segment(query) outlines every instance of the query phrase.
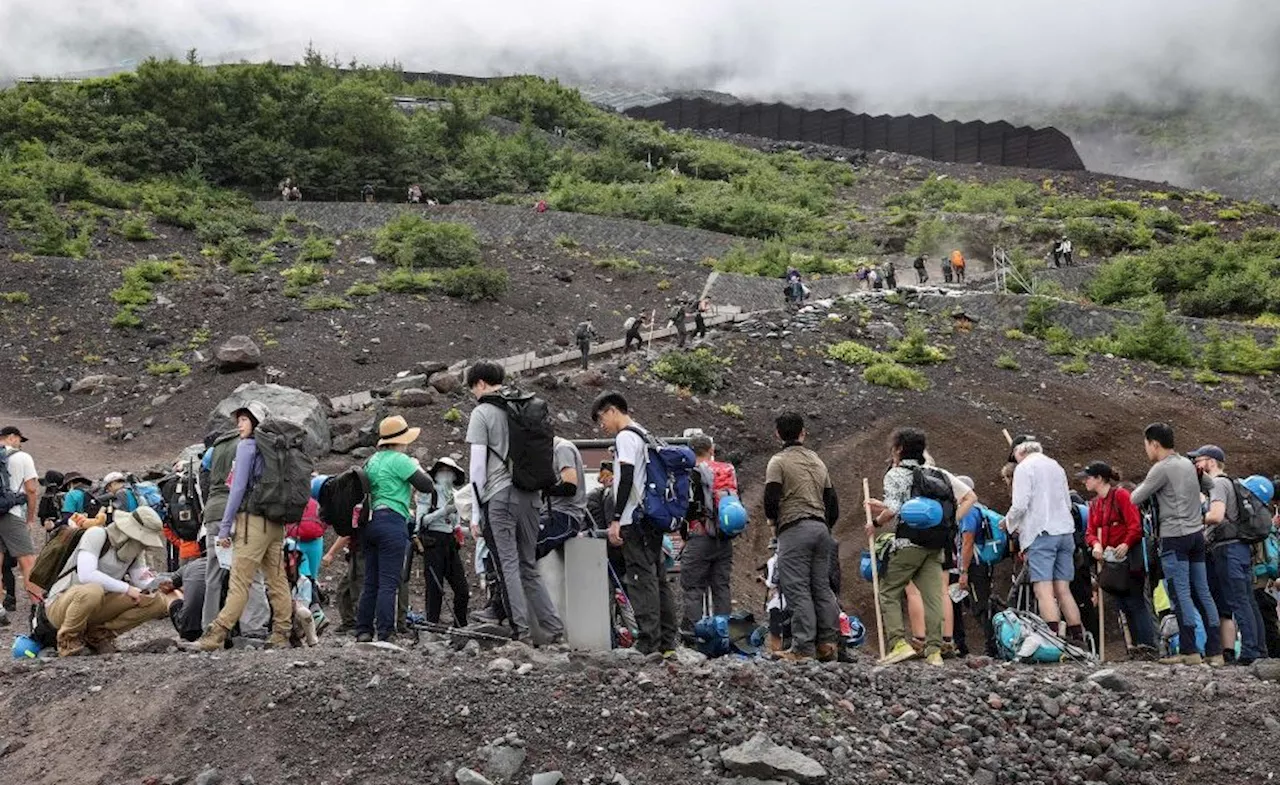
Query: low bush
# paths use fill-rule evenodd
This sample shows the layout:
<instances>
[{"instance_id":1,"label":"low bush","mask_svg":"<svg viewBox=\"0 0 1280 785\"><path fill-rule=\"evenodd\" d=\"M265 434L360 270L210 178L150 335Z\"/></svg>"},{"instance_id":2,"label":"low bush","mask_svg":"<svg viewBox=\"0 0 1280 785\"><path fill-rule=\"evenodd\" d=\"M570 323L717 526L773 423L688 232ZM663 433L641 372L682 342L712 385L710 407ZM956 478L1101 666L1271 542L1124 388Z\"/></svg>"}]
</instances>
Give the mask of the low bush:
<instances>
[{"instance_id":1,"label":"low bush","mask_svg":"<svg viewBox=\"0 0 1280 785\"><path fill-rule=\"evenodd\" d=\"M472 227L456 223L431 221L416 213L402 213L377 232L374 249L374 256L408 268L454 268L478 265L481 259L480 242Z\"/></svg>"},{"instance_id":2,"label":"low bush","mask_svg":"<svg viewBox=\"0 0 1280 785\"><path fill-rule=\"evenodd\" d=\"M593 260L591 264L598 269L615 272L621 274L627 274L638 272L641 268L640 263L630 258L619 256L610 256Z\"/></svg>"},{"instance_id":3,"label":"low bush","mask_svg":"<svg viewBox=\"0 0 1280 785\"><path fill-rule=\"evenodd\" d=\"M950 358L944 349L929 344L927 334L922 324L917 320L911 320L908 324L907 332L903 339L893 345L892 359L897 362L906 365L936 364L945 361Z\"/></svg>"},{"instance_id":4,"label":"low bush","mask_svg":"<svg viewBox=\"0 0 1280 785\"><path fill-rule=\"evenodd\" d=\"M864 381L870 384L898 389L907 389L917 391L926 390L929 386L928 379L922 373L893 362L881 362L868 366L863 372L862 377Z\"/></svg>"},{"instance_id":5,"label":"low bush","mask_svg":"<svg viewBox=\"0 0 1280 785\"><path fill-rule=\"evenodd\" d=\"M449 296L464 299L470 302L499 299L507 292L509 285L509 276L505 270L476 267L465 267L443 271L437 274L439 289Z\"/></svg>"},{"instance_id":6,"label":"low bush","mask_svg":"<svg viewBox=\"0 0 1280 785\"><path fill-rule=\"evenodd\" d=\"M1078 375L1087 373L1089 370L1089 365L1083 353L1076 353L1072 361L1059 365L1059 370L1065 373Z\"/></svg>"},{"instance_id":7,"label":"low bush","mask_svg":"<svg viewBox=\"0 0 1280 785\"><path fill-rule=\"evenodd\" d=\"M169 360L161 362L150 362L147 366L147 371L150 375L157 376L174 375L185 376L190 374L190 367L184 362L177 360Z\"/></svg>"},{"instance_id":8,"label":"low bush","mask_svg":"<svg viewBox=\"0 0 1280 785\"><path fill-rule=\"evenodd\" d=\"M1113 335L1113 350L1115 354L1131 359L1152 361L1163 365L1186 366L1192 363L1194 354L1191 341L1184 327L1172 319L1164 307L1157 306L1147 310L1138 326L1124 325L1118 326Z\"/></svg>"},{"instance_id":9,"label":"low bush","mask_svg":"<svg viewBox=\"0 0 1280 785\"><path fill-rule=\"evenodd\" d=\"M298 262L329 262L336 256L336 247L332 239L309 234L304 240L298 252Z\"/></svg>"},{"instance_id":10,"label":"low bush","mask_svg":"<svg viewBox=\"0 0 1280 785\"><path fill-rule=\"evenodd\" d=\"M454 425L462 423L464 419L464 417L460 409L455 406L447 410L443 415L443 419L446 423Z\"/></svg>"},{"instance_id":11,"label":"low bush","mask_svg":"<svg viewBox=\"0 0 1280 785\"><path fill-rule=\"evenodd\" d=\"M1014 328L1006 330L1004 334L1007 339L1017 341L1025 341L1028 336L1021 330Z\"/></svg>"},{"instance_id":12,"label":"low bush","mask_svg":"<svg viewBox=\"0 0 1280 785\"><path fill-rule=\"evenodd\" d=\"M720 357L707 348L700 348L692 351L684 351L678 350L666 352L652 367L653 374L663 381L699 394L713 393L723 385L723 370L729 366L729 360Z\"/></svg>"},{"instance_id":13,"label":"low bush","mask_svg":"<svg viewBox=\"0 0 1280 785\"><path fill-rule=\"evenodd\" d=\"M157 236L149 227L145 218L139 215L131 214L122 220L118 227L121 236L128 241L140 242L154 240Z\"/></svg>"},{"instance_id":14,"label":"low bush","mask_svg":"<svg viewBox=\"0 0 1280 785\"><path fill-rule=\"evenodd\" d=\"M893 361L892 357L886 354L877 351L855 341L845 341L828 346L827 353L830 358L850 365L868 365Z\"/></svg>"},{"instance_id":15,"label":"low bush","mask_svg":"<svg viewBox=\"0 0 1280 785\"><path fill-rule=\"evenodd\" d=\"M378 286L374 284L366 282L359 282L349 287L344 294L348 297L369 297L377 295L380 290Z\"/></svg>"},{"instance_id":16,"label":"low bush","mask_svg":"<svg viewBox=\"0 0 1280 785\"><path fill-rule=\"evenodd\" d=\"M315 295L307 299L303 305L304 310L313 311L345 310L353 307L351 303L339 297L331 295Z\"/></svg>"},{"instance_id":17,"label":"low bush","mask_svg":"<svg viewBox=\"0 0 1280 785\"><path fill-rule=\"evenodd\" d=\"M31 299L29 293L18 291L0 293L0 301L10 305L25 305L30 303Z\"/></svg>"},{"instance_id":18,"label":"low bush","mask_svg":"<svg viewBox=\"0 0 1280 785\"><path fill-rule=\"evenodd\" d=\"M1197 240L1216 237L1218 234L1218 227L1212 223L1202 221L1198 221L1183 227L1182 228L1183 233L1193 239Z\"/></svg>"},{"instance_id":19,"label":"low bush","mask_svg":"<svg viewBox=\"0 0 1280 785\"><path fill-rule=\"evenodd\" d=\"M1047 353L1052 356L1061 356L1070 355L1075 352L1075 337L1068 328L1058 325L1053 325L1045 332L1044 337Z\"/></svg>"},{"instance_id":20,"label":"low bush","mask_svg":"<svg viewBox=\"0 0 1280 785\"><path fill-rule=\"evenodd\" d=\"M392 293L421 293L429 291L435 286L435 278L429 273L424 272L416 273L408 269L400 269L384 275L379 278L378 287L384 291Z\"/></svg>"},{"instance_id":21,"label":"low bush","mask_svg":"<svg viewBox=\"0 0 1280 785\"><path fill-rule=\"evenodd\" d=\"M998 356L994 363L995 367L1012 371L1018 371L1022 368L1019 363L1011 354L1006 353Z\"/></svg>"},{"instance_id":22,"label":"low bush","mask_svg":"<svg viewBox=\"0 0 1280 785\"><path fill-rule=\"evenodd\" d=\"M736 245L713 264L716 271L771 278L783 278L792 267L805 275L847 275L856 271L858 264L847 259L829 258L817 253L799 252L786 243L778 240L773 240L754 247Z\"/></svg>"},{"instance_id":23,"label":"low bush","mask_svg":"<svg viewBox=\"0 0 1280 785\"><path fill-rule=\"evenodd\" d=\"M744 413L741 407L732 403L726 403L719 407L719 411L725 415L737 419L744 419Z\"/></svg>"},{"instance_id":24,"label":"low bush","mask_svg":"<svg viewBox=\"0 0 1280 785\"><path fill-rule=\"evenodd\" d=\"M1195 372L1192 378L1195 383L1210 386L1215 386L1221 383L1222 379L1218 375L1207 369L1202 369Z\"/></svg>"},{"instance_id":25,"label":"low bush","mask_svg":"<svg viewBox=\"0 0 1280 785\"><path fill-rule=\"evenodd\" d=\"M324 268L316 264L296 264L280 271L280 276L284 278L291 289L301 289L321 283L325 278Z\"/></svg>"}]
</instances>

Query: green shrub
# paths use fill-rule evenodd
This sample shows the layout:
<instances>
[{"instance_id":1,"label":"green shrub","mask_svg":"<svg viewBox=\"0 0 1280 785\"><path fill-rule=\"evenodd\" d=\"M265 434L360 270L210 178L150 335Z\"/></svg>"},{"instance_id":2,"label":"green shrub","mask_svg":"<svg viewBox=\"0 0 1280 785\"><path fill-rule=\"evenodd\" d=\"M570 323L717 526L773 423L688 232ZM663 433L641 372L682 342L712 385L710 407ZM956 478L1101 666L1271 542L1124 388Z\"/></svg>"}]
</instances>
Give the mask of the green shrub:
<instances>
[{"instance_id":1,"label":"green shrub","mask_svg":"<svg viewBox=\"0 0 1280 785\"><path fill-rule=\"evenodd\" d=\"M1216 237L1218 234L1218 227L1211 223L1202 221L1198 221L1182 228L1182 231L1190 238L1197 240Z\"/></svg>"},{"instance_id":2,"label":"green shrub","mask_svg":"<svg viewBox=\"0 0 1280 785\"><path fill-rule=\"evenodd\" d=\"M31 298L27 292L17 291L0 293L0 300L7 304L14 305L25 305L30 303Z\"/></svg>"},{"instance_id":3,"label":"green shrub","mask_svg":"<svg viewBox=\"0 0 1280 785\"><path fill-rule=\"evenodd\" d=\"M619 256L611 256L593 260L592 265L599 269L615 272L621 274L628 274L639 271L641 267L640 263L630 258Z\"/></svg>"},{"instance_id":4,"label":"green shrub","mask_svg":"<svg viewBox=\"0 0 1280 785\"><path fill-rule=\"evenodd\" d=\"M258 263L252 259L247 257L235 257L230 263L229 268L232 272L238 275L245 275L252 274L258 271Z\"/></svg>"},{"instance_id":5,"label":"green shrub","mask_svg":"<svg viewBox=\"0 0 1280 785\"><path fill-rule=\"evenodd\" d=\"M306 300L303 305L304 310L311 311L345 310L353 307L351 303L339 297L331 295L314 295Z\"/></svg>"},{"instance_id":6,"label":"green shrub","mask_svg":"<svg viewBox=\"0 0 1280 785\"><path fill-rule=\"evenodd\" d=\"M509 286L509 276L505 270L476 267L465 267L456 269L445 270L437 274L439 288L448 296L460 298L472 302L479 302L485 300L497 300L505 294Z\"/></svg>"},{"instance_id":7,"label":"green shrub","mask_svg":"<svg viewBox=\"0 0 1280 785\"><path fill-rule=\"evenodd\" d=\"M154 240L157 236L150 229L145 218L141 215L131 214L119 223L119 232L124 239L137 242Z\"/></svg>"},{"instance_id":8,"label":"green shrub","mask_svg":"<svg viewBox=\"0 0 1280 785\"><path fill-rule=\"evenodd\" d=\"M844 341L828 347L827 354L831 358L849 365L869 365L878 363L891 362L893 357L876 351L864 345L854 341Z\"/></svg>"},{"instance_id":9,"label":"green shrub","mask_svg":"<svg viewBox=\"0 0 1280 785\"><path fill-rule=\"evenodd\" d=\"M1004 334L1007 339L1017 341L1025 341L1028 336L1021 330L1014 328L1006 330Z\"/></svg>"},{"instance_id":10,"label":"green shrub","mask_svg":"<svg viewBox=\"0 0 1280 785\"><path fill-rule=\"evenodd\" d=\"M280 263L280 258L276 252L271 250L267 250L262 253L258 260L260 265L274 265Z\"/></svg>"},{"instance_id":11,"label":"green shrub","mask_svg":"<svg viewBox=\"0 0 1280 785\"><path fill-rule=\"evenodd\" d=\"M377 295L380 290L378 286L374 284L366 282L358 282L349 287L345 293L347 297L368 297Z\"/></svg>"},{"instance_id":12,"label":"green shrub","mask_svg":"<svg viewBox=\"0 0 1280 785\"><path fill-rule=\"evenodd\" d=\"M947 352L939 347L928 344L927 334L922 324L917 320L913 319L908 322L906 334L902 340L895 343L893 347L892 360L905 365L931 364L945 362L948 358Z\"/></svg>"},{"instance_id":13,"label":"green shrub","mask_svg":"<svg viewBox=\"0 0 1280 785\"><path fill-rule=\"evenodd\" d=\"M435 279L431 273L424 272L416 273L408 269L400 269L379 277L378 287L384 291L392 293L421 293L429 291L435 286Z\"/></svg>"},{"instance_id":14,"label":"green shrub","mask_svg":"<svg viewBox=\"0 0 1280 785\"><path fill-rule=\"evenodd\" d=\"M1247 375L1265 374L1280 369L1280 341L1268 350L1259 345L1251 333L1238 333L1226 338L1220 329L1215 326L1207 329L1205 333L1206 341L1200 348L1199 362L1204 367L1211 370L1228 373Z\"/></svg>"},{"instance_id":15,"label":"green shrub","mask_svg":"<svg viewBox=\"0 0 1280 785\"><path fill-rule=\"evenodd\" d=\"M1061 325L1053 325L1045 332L1044 337L1047 353L1052 356L1063 356L1073 354L1075 350L1075 338L1071 331Z\"/></svg>"},{"instance_id":16,"label":"green shrub","mask_svg":"<svg viewBox=\"0 0 1280 785\"><path fill-rule=\"evenodd\" d=\"M1080 353L1076 353L1072 361L1059 365L1060 371L1070 374L1085 374L1090 370L1084 354Z\"/></svg>"},{"instance_id":17,"label":"green shrub","mask_svg":"<svg viewBox=\"0 0 1280 785\"><path fill-rule=\"evenodd\" d=\"M402 213L390 221L377 233L374 249L375 256L406 268L453 268L478 265L481 259L479 238L471 227L455 223L430 221L417 213Z\"/></svg>"},{"instance_id":18,"label":"green shrub","mask_svg":"<svg viewBox=\"0 0 1280 785\"><path fill-rule=\"evenodd\" d=\"M849 260L828 258L820 254L796 251L784 241L772 240L751 248L742 245L735 245L720 259L713 264L717 271L772 278L782 278L791 267L806 275L842 275L854 273L858 265Z\"/></svg>"},{"instance_id":19,"label":"green shrub","mask_svg":"<svg viewBox=\"0 0 1280 785\"><path fill-rule=\"evenodd\" d=\"M1228 400L1220 401L1220 408L1225 411L1230 411L1235 409L1236 405L1234 400Z\"/></svg>"},{"instance_id":20,"label":"green shrub","mask_svg":"<svg viewBox=\"0 0 1280 785\"><path fill-rule=\"evenodd\" d=\"M111 320L111 326L116 328L129 329L137 328L142 326L142 320L135 314L132 306L123 306Z\"/></svg>"},{"instance_id":21,"label":"green shrub","mask_svg":"<svg viewBox=\"0 0 1280 785\"><path fill-rule=\"evenodd\" d=\"M462 412L455 406L450 408L444 413L443 418L444 421L449 424L456 425L462 423L464 419Z\"/></svg>"},{"instance_id":22,"label":"green shrub","mask_svg":"<svg viewBox=\"0 0 1280 785\"><path fill-rule=\"evenodd\" d=\"M309 234L303 242L298 254L298 262L329 262L336 256L336 247L332 239Z\"/></svg>"},{"instance_id":23,"label":"green shrub","mask_svg":"<svg viewBox=\"0 0 1280 785\"><path fill-rule=\"evenodd\" d=\"M1138 326L1121 325L1114 331L1114 354L1131 359L1146 360L1165 365L1182 366L1190 365L1193 359L1192 343L1185 329L1171 318L1164 307L1157 306L1147 310Z\"/></svg>"},{"instance_id":24,"label":"green shrub","mask_svg":"<svg viewBox=\"0 0 1280 785\"><path fill-rule=\"evenodd\" d=\"M861 376L866 383L898 389L906 389L920 391L926 390L929 385L928 379L922 373L893 362L881 362L868 366Z\"/></svg>"},{"instance_id":25,"label":"green shrub","mask_svg":"<svg viewBox=\"0 0 1280 785\"><path fill-rule=\"evenodd\" d=\"M149 362L147 366L147 371L150 375L157 376L174 375L185 376L189 375L191 370L189 366L184 362L176 360L169 360L162 362Z\"/></svg>"},{"instance_id":26,"label":"green shrub","mask_svg":"<svg viewBox=\"0 0 1280 785\"><path fill-rule=\"evenodd\" d=\"M154 300L154 284L162 282L179 274L182 263L172 261L152 260L145 260L127 267L122 271L123 285L111 292L113 302L130 309L147 305Z\"/></svg>"},{"instance_id":27,"label":"green shrub","mask_svg":"<svg viewBox=\"0 0 1280 785\"><path fill-rule=\"evenodd\" d=\"M1195 383L1203 385L1215 386L1221 383L1222 379L1218 375L1207 369L1200 369L1195 372L1192 378Z\"/></svg>"},{"instance_id":28,"label":"green shrub","mask_svg":"<svg viewBox=\"0 0 1280 785\"><path fill-rule=\"evenodd\" d=\"M699 394L713 393L723 385L723 370L729 366L729 361L714 354L710 349L700 348L692 351L667 351L652 367L653 374L663 381Z\"/></svg>"},{"instance_id":29,"label":"green shrub","mask_svg":"<svg viewBox=\"0 0 1280 785\"><path fill-rule=\"evenodd\" d=\"M1028 304L1022 328L1025 333L1040 338L1044 338L1049 328L1053 325L1052 318L1053 303L1048 299L1033 297Z\"/></svg>"},{"instance_id":30,"label":"green shrub","mask_svg":"<svg viewBox=\"0 0 1280 785\"><path fill-rule=\"evenodd\" d=\"M560 234L555 239L555 244L561 248L570 249L575 249L580 247L580 242L566 234Z\"/></svg>"},{"instance_id":31,"label":"green shrub","mask_svg":"<svg viewBox=\"0 0 1280 785\"><path fill-rule=\"evenodd\" d=\"M1010 354L1006 353L998 356L994 363L995 367L1012 371L1019 371L1021 368L1019 362Z\"/></svg>"},{"instance_id":32,"label":"green shrub","mask_svg":"<svg viewBox=\"0 0 1280 785\"><path fill-rule=\"evenodd\" d=\"M280 276L286 280L289 287L293 289L299 289L322 283L325 278L324 268L316 264L296 264L280 271Z\"/></svg>"},{"instance_id":33,"label":"green shrub","mask_svg":"<svg viewBox=\"0 0 1280 785\"><path fill-rule=\"evenodd\" d=\"M1222 209L1217 212L1217 218L1221 221L1237 221L1242 220L1244 216L1241 210L1233 208L1228 209Z\"/></svg>"}]
</instances>

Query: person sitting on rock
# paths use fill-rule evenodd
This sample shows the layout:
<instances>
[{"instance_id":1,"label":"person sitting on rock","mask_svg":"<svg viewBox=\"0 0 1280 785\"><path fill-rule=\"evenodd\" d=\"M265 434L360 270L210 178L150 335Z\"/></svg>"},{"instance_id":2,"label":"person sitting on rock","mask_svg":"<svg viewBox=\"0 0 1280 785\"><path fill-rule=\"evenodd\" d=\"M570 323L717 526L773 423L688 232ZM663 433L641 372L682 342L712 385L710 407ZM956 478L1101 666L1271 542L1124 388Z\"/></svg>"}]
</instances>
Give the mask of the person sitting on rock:
<instances>
[{"instance_id":1,"label":"person sitting on rock","mask_svg":"<svg viewBox=\"0 0 1280 785\"><path fill-rule=\"evenodd\" d=\"M90 527L82 536L62 575L51 587L44 605L44 612L50 625L57 630L57 647L60 658L90 653L85 647L100 655L115 652L114 641L119 634L152 620L167 617L171 604L180 598L169 581L156 581L145 565L145 549L163 546L162 521L154 509L142 507L129 514L119 513L110 525Z\"/></svg>"}]
</instances>

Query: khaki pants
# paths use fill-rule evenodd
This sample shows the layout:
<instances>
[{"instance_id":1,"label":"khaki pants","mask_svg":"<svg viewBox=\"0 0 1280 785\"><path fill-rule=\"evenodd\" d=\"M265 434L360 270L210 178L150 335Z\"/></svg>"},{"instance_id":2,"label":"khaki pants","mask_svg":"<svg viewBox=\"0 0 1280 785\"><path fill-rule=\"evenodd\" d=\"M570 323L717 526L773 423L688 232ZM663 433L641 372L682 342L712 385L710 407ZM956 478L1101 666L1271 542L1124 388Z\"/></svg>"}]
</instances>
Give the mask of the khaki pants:
<instances>
[{"instance_id":1,"label":"khaki pants","mask_svg":"<svg viewBox=\"0 0 1280 785\"><path fill-rule=\"evenodd\" d=\"M942 551L909 546L900 548L892 554L885 574L880 577L880 602L888 647L892 648L898 641L904 639L904 625L902 609L902 600L908 583L914 583L921 595L925 608L926 655L941 650L943 617L942 598Z\"/></svg>"},{"instance_id":2,"label":"khaki pants","mask_svg":"<svg viewBox=\"0 0 1280 785\"><path fill-rule=\"evenodd\" d=\"M83 648L84 642L93 645L104 638L109 639L152 620L164 618L168 615L168 605L164 597L157 595L145 597L136 604L125 594L107 592L99 584L80 584L69 588L59 595L46 610L50 623L58 628L58 649L61 656Z\"/></svg>"},{"instance_id":3,"label":"khaki pants","mask_svg":"<svg viewBox=\"0 0 1280 785\"><path fill-rule=\"evenodd\" d=\"M283 565L284 526L266 521L263 517L241 513L236 518L234 541L234 555L226 604L212 623L230 634L245 609L255 574L260 568L263 573L272 614L272 634L288 638L292 624L293 604Z\"/></svg>"}]
</instances>

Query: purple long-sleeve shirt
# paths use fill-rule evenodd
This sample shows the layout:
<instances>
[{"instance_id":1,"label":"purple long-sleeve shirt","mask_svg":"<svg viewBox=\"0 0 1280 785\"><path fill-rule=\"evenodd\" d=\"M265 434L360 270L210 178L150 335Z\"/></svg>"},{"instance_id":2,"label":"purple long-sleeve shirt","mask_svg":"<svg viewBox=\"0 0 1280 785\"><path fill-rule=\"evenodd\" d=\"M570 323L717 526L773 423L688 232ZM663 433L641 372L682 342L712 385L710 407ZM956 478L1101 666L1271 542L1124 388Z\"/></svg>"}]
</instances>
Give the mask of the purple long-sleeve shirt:
<instances>
[{"instance_id":1,"label":"purple long-sleeve shirt","mask_svg":"<svg viewBox=\"0 0 1280 785\"><path fill-rule=\"evenodd\" d=\"M262 472L257 459L256 441L252 438L239 440L234 460L232 480L227 503L218 534L219 539L229 538L235 517L239 511L251 482Z\"/></svg>"}]
</instances>

